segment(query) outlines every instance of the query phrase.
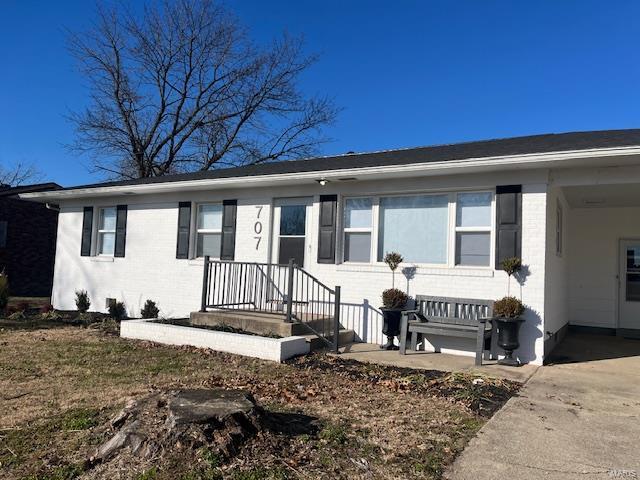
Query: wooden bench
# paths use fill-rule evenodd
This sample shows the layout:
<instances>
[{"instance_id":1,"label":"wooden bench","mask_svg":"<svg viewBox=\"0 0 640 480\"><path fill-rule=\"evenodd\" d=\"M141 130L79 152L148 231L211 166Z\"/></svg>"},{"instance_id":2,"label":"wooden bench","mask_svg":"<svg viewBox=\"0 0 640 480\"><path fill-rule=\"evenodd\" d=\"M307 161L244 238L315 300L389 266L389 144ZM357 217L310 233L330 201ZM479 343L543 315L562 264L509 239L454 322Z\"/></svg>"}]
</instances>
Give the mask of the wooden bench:
<instances>
[{"instance_id":1,"label":"wooden bench","mask_svg":"<svg viewBox=\"0 0 640 480\"><path fill-rule=\"evenodd\" d=\"M470 338L476 338L476 350L475 365L481 365L484 352L491 351L491 343L493 331L493 301L485 300L416 295L416 309L402 312L400 346L400 354L406 354L408 335L411 334L411 349L416 350L419 336L430 335Z\"/></svg>"}]
</instances>

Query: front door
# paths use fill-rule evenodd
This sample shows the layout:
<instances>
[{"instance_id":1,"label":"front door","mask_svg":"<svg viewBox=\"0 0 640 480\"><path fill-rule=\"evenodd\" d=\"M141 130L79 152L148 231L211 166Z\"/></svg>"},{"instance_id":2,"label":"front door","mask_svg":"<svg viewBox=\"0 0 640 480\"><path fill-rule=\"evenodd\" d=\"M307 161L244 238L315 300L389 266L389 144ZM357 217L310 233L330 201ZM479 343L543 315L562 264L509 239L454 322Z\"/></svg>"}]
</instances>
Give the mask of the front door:
<instances>
[{"instance_id":1,"label":"front door","mask_svg":"<svg viewBox=\"0 0 640 480\"><path fill-rule=\"evenodd\" d=\"M637 330L640 335L640 240L620 240L620 247L619 278L620 285L619 302L619 314L618 329Z\"/></svg>"},{"instance_id":2,"label":"front door","mask_svg":"<svg viewBox=\"0 0 640 480\"><path fill-rule=\"evenodd\" d=\"M299 198L277 199L275 203L274 216L274 228L273 257L280 264L287 264L292 258L298 267L305 267L305 261L310 245L308 238L310 214L311 212L312 198Z\"/></svg>"}]
</instances>

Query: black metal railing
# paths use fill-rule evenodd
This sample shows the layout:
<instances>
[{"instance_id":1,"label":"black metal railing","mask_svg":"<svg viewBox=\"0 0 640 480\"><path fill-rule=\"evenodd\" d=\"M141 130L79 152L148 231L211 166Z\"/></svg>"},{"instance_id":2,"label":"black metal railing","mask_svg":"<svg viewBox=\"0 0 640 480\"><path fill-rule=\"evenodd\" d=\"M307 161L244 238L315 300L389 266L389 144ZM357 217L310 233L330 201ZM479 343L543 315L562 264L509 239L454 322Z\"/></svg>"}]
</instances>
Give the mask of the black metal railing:
<instances>
[{"instance_id":1,"label":"black metal railing","mask_svg":"<svg viewBox=\"0 0 640 480\"><path fill-rule=\"evenodd\" d=\"M337 352L339 345L340 298L340 286L331 289L292 261L288 265L277 264L212 260L205 256L203 275L201 311L209 309L232 309L284 315L284 321L302 323Z\"/></svg>"}]
</instances>

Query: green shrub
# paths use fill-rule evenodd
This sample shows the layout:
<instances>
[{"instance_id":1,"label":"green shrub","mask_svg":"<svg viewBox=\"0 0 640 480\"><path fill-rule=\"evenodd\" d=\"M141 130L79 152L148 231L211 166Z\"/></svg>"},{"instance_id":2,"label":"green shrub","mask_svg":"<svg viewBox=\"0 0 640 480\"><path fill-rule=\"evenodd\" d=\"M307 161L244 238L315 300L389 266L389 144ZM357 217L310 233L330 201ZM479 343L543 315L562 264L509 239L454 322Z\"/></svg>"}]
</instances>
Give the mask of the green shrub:
<instances>
[{"instance_id":1,"label":"green shrub","mask_svg":"<svg viewBox=\"0 0 640 480\"><path fill-rule=\"evenodd\" d=\"M382 298L384 308L394 309L398 309L403 308L406 304L408 300L408 295L404 292L398 289L392 288L383 291Z\"/></svg>"},{"instance_id":2,"label":"green shrub","mask_svg":"<svg viewBox=\"0 0 640 480\"><path fill-rule=\"evenodd\" d=\"M109 315L114 319L118 321L125 319L127 315L124 303L116 301L110 304L109 309Z\"/></svg>"},{"instance_id":3,"label":"green shrub","mask_svg":"<svg viewBox=\"0 0 640 480\"><path fill-rule=\"evenodd\" d=\"M522 265L521 259L517 257L510 257L505 259L500 263L504 271L510 276L521 269Z\"/></svg>"},{"instance_id":4,"label":"green shrub","mask_svg":"<svg viewBox=\"0 0 640 480\"><path fill-rule=\"evenodd\" d=\"M142 310L141 308L141 317L144 319L150 319L157 318L159 314L159 310L155 302L149 299L148 298Z\"/></svg>"},{"instance_id":5,"label":"green shrub","mask_svg":"<svg viewBox=\"0 0 640 480\"><path fill-rule=\"evenodd\" d=\"M2 272L0 272L0 311L4 311L7 306L9 298L9 284L8 277Z\"/></svg>"},{"instance_id":6,"label":"green shrub","mask_svg":"<svg viewBox=\"0 0 640 480\"><path fill-rule=\"evenodd\" d=\"M522 315L526 309L520 300L516 298L511 296L507 296L495 302L494 307L494 315L498 317L512 318L516 318Z\"/></svg>"},{"instance_id":7,"label":"green shrub","mask_svg":"<svg viewBox=\"0 0 640 480\"><path fill-rule=\"evenodd\" d=\"M88 294L86 290L79 290L75 292L76 298L76 302L77 310L81 313L85 313L89 310L91 303Z\"/></svg>"}]
</instances>

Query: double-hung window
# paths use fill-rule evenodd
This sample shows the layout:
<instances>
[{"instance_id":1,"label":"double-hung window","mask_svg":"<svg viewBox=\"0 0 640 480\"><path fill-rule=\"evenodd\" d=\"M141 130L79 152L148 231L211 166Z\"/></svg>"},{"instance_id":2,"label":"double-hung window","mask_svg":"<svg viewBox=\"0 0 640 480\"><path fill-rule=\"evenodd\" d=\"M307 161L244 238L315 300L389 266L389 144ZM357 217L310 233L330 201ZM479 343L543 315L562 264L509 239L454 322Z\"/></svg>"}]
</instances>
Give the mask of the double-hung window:
<instances>
[{"instance_id":1,"label":"double-hung window","mask_svg":"<svg viewBox=\"0 0 640 480\"><path fill-rule=\"evenodd\" d=\"M344 261L349 262L370 262L371 260L373 218L372 211L372 198L347 198L344 204Z\"/></svg>"},{"instance_id":2,"label":"double-hung window","mask_svg":"<svg viewBox=\"0 0 640 480\"><path fill-rule=\"evenodd\" d=\"M221 250L222 224L223 206L220 204L200 204L197 209L196 236L196 256L200 257L208 256L219 259Z\"/></svg>"},{"instance_id":3,"label":"double-hung window","mask_svg":"<svg viewBox=\"0 0 640 480\"><path fill-rule=\"evenodd\" d=\"M115 248L116 226L117 211L115 207L101 207L99 211L97 234L97 255L113 256Z\"/></svg>"},{"instance_id":4,"label":"double-hung window","mask_svg":"<svg viewBox=\"0 0 640 480\"><path fill-rule=\"evenodd\" d=\"M469 266L490 266L491 244L492 214L492 192L480 192L478 193L458 193L456 200L456 219L455 234L456 238L455 255L455 264Z\"/></svg>"}]
</instances>

